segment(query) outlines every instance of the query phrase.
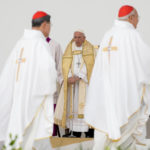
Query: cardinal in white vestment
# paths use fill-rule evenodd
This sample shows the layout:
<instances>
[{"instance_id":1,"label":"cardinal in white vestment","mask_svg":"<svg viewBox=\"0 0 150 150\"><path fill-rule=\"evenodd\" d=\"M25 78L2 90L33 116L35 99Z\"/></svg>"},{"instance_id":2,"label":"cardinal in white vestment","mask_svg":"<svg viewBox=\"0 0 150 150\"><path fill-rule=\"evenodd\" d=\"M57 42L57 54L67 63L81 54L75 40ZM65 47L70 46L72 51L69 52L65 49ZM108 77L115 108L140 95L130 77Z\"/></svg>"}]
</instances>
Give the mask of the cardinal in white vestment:
<instances>
[{"instance_id":1,"label":"cardinal in white vestment","mask_svg":"<svg viewBox=\"0 0 150 150\"><path fill-rule=\"evenodd\" d=\"M94 46L88 42L85 38L85 35L83 31L79 30L79 31L74 32L74 36L73 40L69 43L63 56L62 65L62 69L64 81L61 90L56 108L55 115L55 123L65 128L69 128L70 129L70 133L63 136L66 137L81 137L81 132L86 132L86 137L91 136L92 136L92 134L93 130L89 130L89 126L85 123L84 118L84 108L86 101L85 102L90 77L94 63Z\"/></svg>"},{"instance_id":2,"label":"cardinal in white vestment","mask_svg":"<svg viewBox=\"0 0 150 150\"><path fill-rule=\"evenodd\" d=\"M55 63L49 51L49 46L45 39L49 35L50 29L50 15L44 12L40 11L33 15L32 22L32 30L25 30L23 37L18 41L6 63L4 69L1 74L0 79L0 117L0 141L5 141L6 149L8 150L10 149L9 144L10 140L8 135L12 133L12 137L18 136L15 146L17 149L21 146L23 150L31 150L35 140L39 140L43 138L48 138L52 135L53 129L53 95L56 89L56 74Z\"/></svg>"},{"instance_id":3,"label":"cardinal in white vestment","mask_svg":"<svg viewBox=\"0 0 150 150\"><path fill-rule=\"evenodd\" d=\"M119 149L124 150L148 150L148 144L150 144L145 138L145 128L146 124L150 111L150 68L149 70L150 62L150 48L144 43L136 29L138 22L138 14L135 8L126 5L121 7L119 11L118 18L115 22L113 27L105 34L98 52L90 82L87 97L87 102L85 108L85 119L88 124L95 128L95 142L93 150L102 150L106 149L113 150Z\"/></svg>"},{"instance_id":4,"label":"cardinal in white vestment","mask_svg":"<svg viewBox=\"0 0 150 150\"><path fill-rule=\"evenodd\" d=\"M60 44L58 43L54 40L49 37L46 39L49 44L50 48L50 52L52 53L53 58L55 61L55 66L57 73L57 84L56 82L57 87L56 92L54 94L54 112L56 107L58 97L59 95L60 89L63 81L62 70L62 58L63 54ZM57 136L57 133L60 137L59 129L58 125L54 124L53 135L53 136Z\"/></svg>"}]
</instances>

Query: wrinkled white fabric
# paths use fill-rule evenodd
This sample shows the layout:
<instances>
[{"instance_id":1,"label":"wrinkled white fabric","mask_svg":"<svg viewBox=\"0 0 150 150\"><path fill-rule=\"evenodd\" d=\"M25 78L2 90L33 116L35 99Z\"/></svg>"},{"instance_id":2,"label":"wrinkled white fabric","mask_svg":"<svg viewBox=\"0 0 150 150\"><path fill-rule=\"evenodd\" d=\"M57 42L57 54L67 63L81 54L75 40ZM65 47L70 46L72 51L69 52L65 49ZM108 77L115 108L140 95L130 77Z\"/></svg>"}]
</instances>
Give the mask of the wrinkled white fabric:
<instances>
[{"instance_id":1,"label":"wrinkled white fabric","mask_svg":"<svg viewBox=\"0 0 150 150\"><path fill-rule=\"evenodd\" d=\"M106 33L102 41L101 46L98 52L96 59L95 64L91 78L88 92L87 97L87 101L85 109L85 118L86 122L92 126L108 135L109 138L115 140L119 139L121 136L120 127L124 125L128 122L129 117L141 108L142 96L144 94L144 100L147 105L148 103L148 112L150 109L149 104L150 98L149 94L144 93L143 94L144 84L147 92L150 84L150 71L149 67L150 63L150 50L148 46L144 43L139 34L133 26L133 25L128 22L124 21L120 21L116 20L114 25L111 30ZM111 50L110 52L102 50L110 45L109 43L112 36L112 42L110 48L107 50ZM117 47L116 51L111 49L112 47Z\"/></svg>"},{"instance_id":2,"label":"wrinkled white fabric","mask_svg":"<svg viewBox=\"0 0 150 150\"><path fill-rule=\"evenodd\" d=\"M40 31L32 30L25 30L23 37L19 40L12 52L12 53L8 59L0 77L0 85L2 85L0 88L0 104L1 102L0 109L0 141L7 141L4 143L8 144L10 140L9 139L9 132L13 136L17 135L18 137L16 145L19 147L19 143L23 141L23 134L26 135L26 130L34 124L35 117L41 116L38 122L39 126L36 131L36 135L33 137L34 139L39 138L47 137L52 134L53 114L53 94L56 89L56 72L54 60L49 52L49 47L45 40L45 38ZM21 52L23 48L22 58L20 58ZM15 63L20 61L20 70L18 63ZM23 58L26 61L22 62ZM18 80L16 79L18 73Z\"/></svg>"}]
</instances>

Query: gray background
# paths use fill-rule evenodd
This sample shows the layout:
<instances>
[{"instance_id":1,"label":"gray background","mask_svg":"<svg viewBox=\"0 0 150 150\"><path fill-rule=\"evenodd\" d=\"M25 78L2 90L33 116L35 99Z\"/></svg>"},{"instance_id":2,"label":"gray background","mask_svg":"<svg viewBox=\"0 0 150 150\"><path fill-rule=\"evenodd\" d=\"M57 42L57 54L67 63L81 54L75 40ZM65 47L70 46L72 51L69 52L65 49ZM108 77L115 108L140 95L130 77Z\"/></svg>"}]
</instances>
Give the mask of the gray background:
<instances>
[{"instance_id":1,"label":"gray background","mask_svg":"<svg viewBox=\"0 0 150 150\"><path fill-rule=\"evenodd\" d=\"M149 6L150 8L150 0L23 0L0 0L0 60L0 72L6 59L10 53L16 42L22 35L25 28L31 28L31 19L34 12L38 10L42 10L48 12L52 17L52 22L51 37L60 43L64 51L67 43L71 40L72 36L74 30L80 28L84 30L89 41L96 45L99 44L104 34L112 25L114 21L117 16L118 10L122 4L130 4L136 7L139 13L140 17L140 21L138 29L145 41L150 45L150 37L149 39L150 31L150 16L149 18L150 11Z\"/></svg>"}]
</instances>

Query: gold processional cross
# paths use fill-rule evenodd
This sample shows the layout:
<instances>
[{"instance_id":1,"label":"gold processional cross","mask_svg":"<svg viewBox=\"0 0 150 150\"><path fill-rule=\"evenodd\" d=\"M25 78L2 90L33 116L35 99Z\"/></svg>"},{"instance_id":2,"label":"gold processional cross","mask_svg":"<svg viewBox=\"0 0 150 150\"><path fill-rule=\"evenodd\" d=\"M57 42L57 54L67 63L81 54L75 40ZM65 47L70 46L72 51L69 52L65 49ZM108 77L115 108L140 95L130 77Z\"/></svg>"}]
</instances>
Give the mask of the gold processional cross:
<instances>
[{"instance_id":1,"label":"gold processional cross","mask_svg":"<svg viewBox=\"0 0 150 150\"><path fill-rule=\"evenodd\" d=\"M104 53L105 52L108 52L108 59L110 65L110 52L113 51L117 51L118 48L116 46L112 46L112 43L113 37L111 37L109 43L108 47L103 48Z\"/></svg>"},{"instance_id":2,"label":"gold processional cross","mask_svg":"<svg viewBox=\"0 0 150 150\"><path fill-rule=\"evenodd\" d=\"M18 65L17 70L16 81L18 81L19 77L19 75L21 63L25 63L26 61L26 59L24 58L22 58L24 50L24 48L22 48L20 54L19 58L16 60L16 64Z\"/></svg>"}]
</instances>

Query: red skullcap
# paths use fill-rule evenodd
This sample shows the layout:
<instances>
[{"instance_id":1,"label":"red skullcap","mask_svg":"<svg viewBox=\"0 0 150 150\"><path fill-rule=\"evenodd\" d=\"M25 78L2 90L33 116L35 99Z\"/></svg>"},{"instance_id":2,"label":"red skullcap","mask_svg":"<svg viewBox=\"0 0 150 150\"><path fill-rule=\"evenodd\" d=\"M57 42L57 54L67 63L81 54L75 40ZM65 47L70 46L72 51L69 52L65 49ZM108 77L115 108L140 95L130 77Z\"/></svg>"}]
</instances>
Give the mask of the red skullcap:
<instances>
[{"instance_id":1,"label":"red skullcap","mask_svg":"<svg viewBox=\"0 0 150 150\"><path fill-rule=\"evenodd\" d=\"M120 17L124 17L130 14L134 9L134 7L127 5L125 5L121 7L118 14L119 19Z\"/></svg>"},{"instance_id":2,"label":"red skullcap","mask_svg":"<svg viewBox=\"0 0 150 150\"><path fill-rule=\"evenodd\" d=\"M33 15L32 20L33 20L41 18L47 16L47 13L46 13L42 11L38 11Z\"/></svg>"}]
</instances>

